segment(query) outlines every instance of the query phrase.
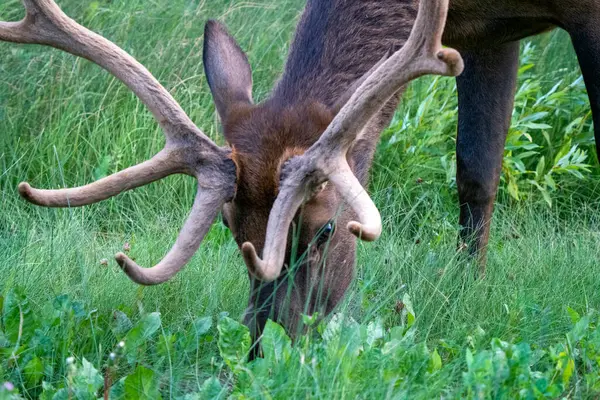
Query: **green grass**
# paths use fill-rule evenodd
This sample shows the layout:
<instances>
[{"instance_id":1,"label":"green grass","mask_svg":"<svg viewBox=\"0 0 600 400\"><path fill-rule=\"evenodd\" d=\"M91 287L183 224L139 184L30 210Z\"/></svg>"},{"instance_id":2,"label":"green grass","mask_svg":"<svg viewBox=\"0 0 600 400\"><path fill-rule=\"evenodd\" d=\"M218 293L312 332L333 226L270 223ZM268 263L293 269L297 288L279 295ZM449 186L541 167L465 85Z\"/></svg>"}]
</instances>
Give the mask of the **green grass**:
<instances>
[{"instance_id":1,"label":"green grass","mask_svg":"<svg viewBox=\"0 0 600 400\"><path fill-rule=\"evenodd\" d=\"M384 234L377 243L360 245L356 280L338 311L365 328L380 321L385 329L407 325L406 312L398 311L398 303L411 298L416 318L410 332L413 350L423 343L442 354L442 369L424 377L414 377L414 385L390 385L386 361L368 361L359 378L345 371L348 361L338 354L330 354L321 327L296 344L295 351L313 354L321 364L301 379L274 373L268 385L256 365L249 368L275 398L312 396L326 398L406 396L426 398L443 393L447 397L477 397L467 389L465 358L468 350L482 355L494 338L546 350L550 371L561 362L550 358L550 347L563 343L572 325L568 307L585 316L600 305L600 191L590 112L574 54L564 33L552 32L524 46L521 76L490 245L487 278L474 281L474 266L455 252L458 214L454 176L455 88L452 80L428 78L411 85L390 128L384 132L373 170L371 192L384 217ZM65 362L67 356L84 357L100 369L107 363L107 355L124 335L114 323L115 310L123 311L134 322L160 311L162 325L133 358L121 361L116 378L130 374L139 363L155 372L164 399L197 392L209 376L216 376L225 387L259 397L256 390L216 342L225 335L211 328L195 352L178 351L182 340L193 335L191 324L204 315L216 321L224 311L237 321L247 303L248 283L244 264L228 231L218 221L189 265L169 283L148 289L135 286L119 271L111 256L129 241L132 255L144 266L159 260L172 244L191 205L195 191L193 179L175 176L89 207L63 210L36 208L17 198L16 185L24 179L39 187L60 187L84 184L148 158L160 149L165 139L148 111L118 82L96 66L52 49L2 44L0 48L0 290L5 306L0 323L0 381L13 381L26 398L40 395L42 379L60 388L75 374ZM249 3L172 1L82 2L67 0L59 2L68 14L132 52L167 87L193 119L214 140L222 143L201 60L203 26L207 18L223 20L248 54L253 67L255 99L264 99L281 70L303 1L261 0ZM577 359L577 373L563 390L566 397L585 397L599 392L583 380L589 368ZM24 332L17 359L13 358L14 305L27 299L28 312L24 316ZM18 0L0 3L0 20L16 20L23 15ZM25 367L36 356L46 366L38 377ZM36 329L53 339L48 343L38 344ZM60 314L58 325L48 319L62 307L71 311ZM292 371L304 364L292 357L285 369ZM576 147L585 159L576 160L567 154ZM63 293L73 302L63 307ZM86 317L77 316L80 302ZM597 375L599 364L590 370ZM274 364L274 372L284 364Z\"/></svg>"}]
</instances>

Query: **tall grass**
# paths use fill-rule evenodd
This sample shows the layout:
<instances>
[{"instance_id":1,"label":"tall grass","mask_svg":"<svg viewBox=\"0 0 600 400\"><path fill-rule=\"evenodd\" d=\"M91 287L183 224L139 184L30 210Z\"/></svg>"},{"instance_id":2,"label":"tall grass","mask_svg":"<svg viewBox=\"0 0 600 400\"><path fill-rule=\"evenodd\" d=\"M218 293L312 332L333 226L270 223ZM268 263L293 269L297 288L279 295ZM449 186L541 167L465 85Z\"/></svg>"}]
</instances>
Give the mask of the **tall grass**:
<instances>
[{"instance_id":1,"label":"tall grass","mask_svg":"<svg viewBox=\"0 0 600 400\"><path fill-rule=\"evenodd\" d=\"M488 273L485 280L473 280L471 262L456 255L457 211L454 162L456 111L455 83L450 79L424 78L410 86L390 128L384 132L374 165L370 190L384 217L384 235L376 244L360 244L356 279L339 311L363 324L379 320L388 328L403 323L399 305L408 293L415 307L417 340L431 344L452 343L463 349L474 332L480 332L485 343L495 337L546 347L560 341L570 325L567 306L583 314L599 307L600 287L598 261L600 254L598 174L590 112L576 60L565 33L556 31L524 44L516 104L490 243ZM198 316L215 317L226 310L235 320L245 308L249 289L244 264L227 229L217 222L186 269L170 282L159 287L137 288L116 268L111 256L129 242L132 255L143 265L153 264L170 248L194 199L194 181L185 177L172 177L92 206L62 210L35 208L19 199L15 187L24 179L39 187L57 188L84 184L149 158L161 148L165 140L150 114L123 85L89 62L43 47L0 44L0 294L22 287L34 314L40 314L62 293L92 309L101 324L93 333L86 327L72 328L87 339L73 342L65 352L54 352L52 365L62 365L65 354L84 356L99 367L117 339L109 328L115 310L123 310L131 317L159 310L165 332L184 332ZM169 2L131 0L83 2L61 0L63 9L83 24L115 41L148 67L211 138L222 143L201 60L203 26L208 17L224 21L247 52L253 68L255 98L263 99L280 73L303 1L298 0L241 2L173 0ZM212 373L218 349L209 340L198 359L174 359L170 368L155 358L143 360L162 377L173 375L188 377L166 394L189 393L190 375L201 381ZM16 20L23 15L19 0L0 3L0 20ZM460 368L451 366L441 385L454 385L461 380ZM14 379L15 365L0 360L0 379ZM55 371L46 372L46 380L60 380Z\"/></svg>"}]
</instances>

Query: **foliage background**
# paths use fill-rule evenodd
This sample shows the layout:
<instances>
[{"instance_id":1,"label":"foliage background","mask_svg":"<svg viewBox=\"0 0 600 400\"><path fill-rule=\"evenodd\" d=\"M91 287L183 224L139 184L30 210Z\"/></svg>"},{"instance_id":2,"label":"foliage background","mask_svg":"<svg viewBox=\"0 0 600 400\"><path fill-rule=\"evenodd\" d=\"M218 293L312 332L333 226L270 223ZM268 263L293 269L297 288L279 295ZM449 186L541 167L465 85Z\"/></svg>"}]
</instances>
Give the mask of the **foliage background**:
<instances>
[{"instance_id":1,"label":"foliage background","mask_svg":"<svg viewBox=\"0 0 600 400\"><path fill-rule=\"evenodd\" d=\"M454 81L443 78L424 78L410 86L390 128L384 132L374 165L370 190L384 217L384 235L378 243L360 245L356 280L339 312L340 320L327 321L292 347L275 325L270 333L283 355L248 366L244 363L245 331L236 322L246 306L248 287L245 268L229 232L217 222L189 266L166 286L137 288L118 271L111 255L130 242L132 256L145 266L159 259L171 247L195 194L193 180L178 175L83 209L54 210L32 207L19 199L14 188L24 179L39 187L60 187L84 184L148 158L162 147L164 139L149 112L121 84L94 65L54 50L0 43L0 383L9 380L24 397L59 396L61 388L79 390L77 397L99 395L104 385L97 380L110 366L116 382L114 396L191 397L196 393L254 397L424 397L512 397L546 379L547 389L532 392L534 397L585 397L597 392L598 359L594 315L600 301L598 164L594 150L592 120L583 83L567 34L557 31L523 42L519 84L492 233L487 279L473 282L471 264L456 256L457 208L454 161L456 101ZM169 2L132 0L72 1L59 1L68 15L119 44L146 65L214 141L222 142L201 61L203 25L208 17L223 20L248 54L253 70L255 99L264 99L280 73L303 1L297 0L258 0L251 2L173 0ZM0 20L16 20L24 16L19 0L0 3ZM108 356L122 338L128 343L113 365ZM508 375L497 361L497 357L508 360ZM350 344L359 350L347 353Z\"/></svg>"}]
</instances>

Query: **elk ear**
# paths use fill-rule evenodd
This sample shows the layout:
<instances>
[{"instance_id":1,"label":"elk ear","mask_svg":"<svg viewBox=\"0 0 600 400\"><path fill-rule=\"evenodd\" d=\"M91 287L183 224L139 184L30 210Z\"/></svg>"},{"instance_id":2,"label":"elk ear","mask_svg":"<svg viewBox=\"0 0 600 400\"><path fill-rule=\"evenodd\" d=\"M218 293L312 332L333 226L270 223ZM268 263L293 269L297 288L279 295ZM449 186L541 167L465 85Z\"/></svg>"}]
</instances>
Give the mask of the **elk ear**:
<instances>
[{"instance_id":1,"label":"elk ear","mask_svg":"<svg viewBox=\"0 0 600 400\"><path fill-rule=\"evenodd\" d=\"M252 80L251 69L246 56L235 40L227 31L224 25L214 20L209 20L205 25L203 59L205 72L214 101L221 120L225 121L233 109L241 103L246 104L252 104Z\"/></svg>"}]
</instances>

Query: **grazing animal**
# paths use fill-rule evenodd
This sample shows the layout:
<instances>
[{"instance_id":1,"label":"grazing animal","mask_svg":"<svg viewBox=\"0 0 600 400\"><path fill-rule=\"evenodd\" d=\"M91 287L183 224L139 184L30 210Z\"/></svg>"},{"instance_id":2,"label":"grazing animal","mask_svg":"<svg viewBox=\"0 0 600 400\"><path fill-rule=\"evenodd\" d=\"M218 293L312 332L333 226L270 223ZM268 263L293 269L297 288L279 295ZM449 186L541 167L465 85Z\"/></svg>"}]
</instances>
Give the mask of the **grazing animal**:
<instances>
[{"instance_id":1,"label":"grazing animal","mask_svg":"<svg viewBox=\"0 0 600 400\"><path fill-rule=\"evenodd\" d=\"M166 136L165 148L149 160L82 187L57 190L33 189L26 181L19 185L20 196L37 205L52 207L75 207L94 203L175 173L191 174L198 180L198 191L189 216L171 250L154 268L142 268L121 252L115 259L132 281L145 285L159 284L173 277L193 256L219 211L241 249L251 277L251 293L245 321L257 338L268 317L283 323L291 334L295 334L302 313L328 313L337 305L353 278L356 237L374 241L382 231L380 215L364 189L378 134L388 124L398 99L397 92L411 80L425 74L458 75L463 69L461 56L453 49L442 49L441 40L449 0L423 0L416 21L417 9L412 2L390 9L387 2L309 2L292 47L285 73L269 99L258 105L253 104L251 70L245 55L221 23L209 21L205 28L204 59L206 74L229 147L217 147L192 121L149 71L118 46L69 19L52 0L24 0L27 16L20 22L0 22L0 41L49 45L95 62L121 80L150 109ZM333 28L354 25L351 31ZM293 224L298 235L288 234ZM258 257L256 249L263 254L264 261Z\"/></svg>"},{"instance_id":2,"label":"grazing animal","mask_svg":"<svg viewBox=\"0 0 600 400\"><path fill-rule=\"evenodd\" d=\"M243 52L221 24L210 20L205 28L204 59L206 74L229 147L219 148L198 129L169 94L144 67L112 43L71 21L51 0L23 0L28 13L21 22L0 22L0 40L50 45L96 62L125 83L151 110L167 137L165 148L150 160L78 189L38 190L23 182L19 187L20 194L34 204L53 207L80 206L96 202L177 172L197 177L198 191L191 213L171 251L153 268L143 269L121 252L115 259L131 279L140 284L155 284L167 281L190 260L219 211L243 253L251 281L251 293L245 319L256 339L268 317L283 323L291 334L296 332L301 313L330 312L339 302L353 278L356 238L375 240L382 230L379 213L364 190L380 131L388 125L405 84L426 73L456 76L463 72L463 60L454 50L441 48L441 40L462 51L466 71L458 78L459 120L457 148L461 235L483 264L493 204L498 183L504 142L514 99L519 39L559 26L568 30L576 47L588 87L595 121L600 117L598 71L600 35L595 25L600 8L596 1L532 0L452 0L448 11L448 0L309 0L300 21L282 77L266 101L253 104L251 69Z\"/></svg>"}]
</instances>

